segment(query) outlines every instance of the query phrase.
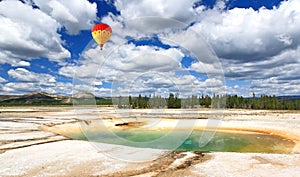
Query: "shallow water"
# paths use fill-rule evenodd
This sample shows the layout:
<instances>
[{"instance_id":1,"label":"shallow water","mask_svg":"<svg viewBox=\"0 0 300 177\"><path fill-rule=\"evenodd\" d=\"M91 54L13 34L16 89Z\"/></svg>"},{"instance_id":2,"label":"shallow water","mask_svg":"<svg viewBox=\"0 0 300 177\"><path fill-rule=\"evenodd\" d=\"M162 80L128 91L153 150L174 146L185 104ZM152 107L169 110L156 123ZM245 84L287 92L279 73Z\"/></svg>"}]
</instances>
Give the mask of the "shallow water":
<instances>
[{"instance_id":1,"label":"shallow water","mask_svg":"<svg viewBox=\"0 0 300 177\"><path fill-rule=\"evenodd\" d=\"M87 128L83 133L64 134L73 139L86 140L96 142L129 146L146 148L187 150L190 151L207 151L230 152L248 152L271 153L291 153L294 146L294 142L288 139L273 135L260 133L240 131L230 132L228 131L204 132L215 136L203 147L199 147L199 142L200 138L203 134L203 130L195 130L190 133L183 130L168 131L154 130L147 130L136 128L131 128L129 129L126 128L122 129L89 131Z\"/></svg>"}]
</instances>

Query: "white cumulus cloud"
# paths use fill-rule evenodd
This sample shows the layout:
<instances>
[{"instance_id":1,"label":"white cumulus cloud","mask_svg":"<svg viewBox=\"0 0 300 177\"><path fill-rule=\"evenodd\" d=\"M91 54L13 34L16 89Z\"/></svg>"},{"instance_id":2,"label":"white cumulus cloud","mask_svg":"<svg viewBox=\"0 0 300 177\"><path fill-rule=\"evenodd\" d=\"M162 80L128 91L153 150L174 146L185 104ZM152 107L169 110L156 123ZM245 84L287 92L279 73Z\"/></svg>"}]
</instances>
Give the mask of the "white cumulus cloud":
<instances>
[{"instance_id":1,"label":"white cumulus cloud","mask_svg":"<svg viewBox=\"0 0 300 177\"><path fill-rule=\"evenodd\" d=\"M55 83L56 81L55 77L48 74L36 73L33 72L23 68L17 68L15 69L11 69L8 71L8 75L12 78L16 79L19 82L30 82L44 84L48 84Z\"/></svg>"},{"instance_id":2,"label":"white cumulus cloud","mask_svg":"<svg viewBox=\"0 0 300 177\"><path fill-rule=\"evenodd\" d=\"M91 28L95 20L97 20L97 7L96 3L92 3L86 0L52 0L48 1L42 0L34 0L34 2L40 9L42 11L50 16L63 26L65 26L67 30L70 34L77 34L82 30L86 30Z\"/></svg>"},{"instance_id":3,"label":"white cumulus cloud","mask_svg":"<svg viewBox=\"0 0 300 177\"><path fill-rule=\"evenodd\" d=\"M16 65L23 59L29 60L32 59L36 59L42 57L49 58L49 60L54 61L61 62L65 59L70 57L70 52L63 47L61 37L56 31L61 28L61 25L55 20L49 16L37 9L33 9L31 6L24 4L19 1L1 1L0 6L0 64L6 63ZM15 13L17 12L23 12L21 13Z\"/></svg>"},{"instance_id":4,"label":"white cumulus cloud","mask_svg":"<svg viewBox=\"0 0 300 177\"><path fill-rule=\"evenodd\" d=\"M236 8L225 11L220 11L216 9L206 10L200 12L199 21L190 28L201 33L202 33L213 47L220 58L236 60L240 62L248 62L252 60L264 60L277 55L286 50L293 49L300 44L300 8L296 8L300 6L300 1L296 0L290 0L288 1L283 1L278 8L270 9L262 8L257 11L251 8Z\"/></svg>"},{"instance_id":5,"label":"white cumulus cloud","mask_svg":"<svg viewBox=\"0 0 300 177\"><path fill-rule=\"evenodd\" d=\"M158 16L166 18L170 18L174 19L179 20L186 23L193 21L196 15L193 8L194 3L198 1L196 0L190 0L178 1L174 2L173 0L167 0L163 1L157 0L116 0L115 3L116 8L120 11L122 16L126 19L133 19L148 16Z\"/></svg>"}]
</instances>

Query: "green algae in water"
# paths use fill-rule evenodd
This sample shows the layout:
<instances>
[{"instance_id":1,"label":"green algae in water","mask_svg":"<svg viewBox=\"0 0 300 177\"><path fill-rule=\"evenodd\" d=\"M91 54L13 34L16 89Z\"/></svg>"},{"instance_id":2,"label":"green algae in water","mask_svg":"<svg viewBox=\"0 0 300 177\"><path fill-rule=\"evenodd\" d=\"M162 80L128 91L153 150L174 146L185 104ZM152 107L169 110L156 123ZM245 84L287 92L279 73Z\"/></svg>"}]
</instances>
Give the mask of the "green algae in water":
<instances>
[{"instance_id":1,"label":"green algae in water","mask_svg":"<svg viewBox=\"0 0 300 177\"><path fill-rule=\"evenodd\" d=\"M248 132L250 133L240 132L217 131L212 139L203 147L199 147L199 140L204 131L198 130L194 130L188 137L184 138L185 140L176 150L201 151L233 152L247 152L270 153L291 153L295 143L290 140L282 138L281 137L268 134ZM155 143L155 140L160 138L169 133L168 131L154 130L143 130L138 128L136 129L131 129L113 130L112 132L106 131L97 131L81 133L69 134L65 135L73 139L86 140L94 142L99 142L103 143L114 144L137 147L145 148L168 149L172 149L173 145L180 140L181 135L187 133L180 130L173 131L166 142L162 143Z\"/></svg>"}]
</instances>

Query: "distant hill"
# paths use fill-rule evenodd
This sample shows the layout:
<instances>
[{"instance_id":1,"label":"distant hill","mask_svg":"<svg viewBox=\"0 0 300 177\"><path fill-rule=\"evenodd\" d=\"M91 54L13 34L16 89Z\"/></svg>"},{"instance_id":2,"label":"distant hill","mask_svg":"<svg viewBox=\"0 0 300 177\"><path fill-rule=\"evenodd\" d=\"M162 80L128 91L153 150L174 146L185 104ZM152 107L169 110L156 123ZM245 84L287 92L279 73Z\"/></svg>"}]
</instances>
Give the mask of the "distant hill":
<instances>
[{"instance_id":1,"label":"distant hill","mask_svg":"<svg viewBox=\"0 0 300 177\"><path fill-rule=\"evenodd\" d=\"M70 104L71 102L71 101L70 97L65 96L61 96L52 94L49 94L45 92L33 92L28 94L22 95L1 95L0 98L0 104L4 105L6 104L10 105L14 105L39 104Z\"/></svg>"},{"instance_id":2,"label":"distant hill","mask_svg":"<svg viewBox=\"0 0 300 177\"><path fill-rule=\"evenodd\" d=\"M282 99L291 100L295 100L300 99L300 95L293 95L289 96L277 96L278 99Z\"/></svg>"},{"instance_id":3,"label":"distant hill","mask_svg":"<svg viewBox=\"0 0 300 177\"><path fill-rule=\"evenodd\" d=\"M63 96L52 94L51 94L44 92L33 92L28 94L22 95L0 95L0 105L8 105L6 106L13 105L69 105L73 104L82 105L89 104L107 105L111 105L112 103L111 98L99 98L94 95L94 94L86 92L76 94L72 96Z\"/></svg>"},{"instance_id":4,"label":"distant hill","mask_svg":"<svg viewBox=\"0 0 300 177\"><path fill-rule=\"evenodd\" d=\"M11 99L18 98L21 96L19 95L0 95L0 102L2 102L2 101Z\"/></svg>"},{"instance_id":5,"label":"distant hill","mask_svg":"<svg viewBox=\"0 0 300 177\"><path fill-rule=\"evenodd\" d=\"M73 95L73 98L80 99L94 99L95 97L95 95L91 93L87 92L84 92L80 93Z\"/></svg>"}]
</instances>

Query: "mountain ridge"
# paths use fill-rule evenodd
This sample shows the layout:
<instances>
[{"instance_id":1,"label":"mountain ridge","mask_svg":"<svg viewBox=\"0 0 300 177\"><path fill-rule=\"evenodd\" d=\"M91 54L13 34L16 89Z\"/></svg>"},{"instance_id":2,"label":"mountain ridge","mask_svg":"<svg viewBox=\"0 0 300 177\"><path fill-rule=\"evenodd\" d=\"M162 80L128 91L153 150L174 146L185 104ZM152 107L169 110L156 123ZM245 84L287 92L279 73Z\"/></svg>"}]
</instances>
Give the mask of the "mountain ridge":
<instances>
[{"instance_id":1,"label":"mountain ridge","mask_svg":"<svg viewBox=\"0 0 300 177\"><path fill-rule=\"evenodd\" d=\"M3 106L10 105L67 105L76 104L80 105L89 104L95 104L95 103L99 104L108 105L112 104L111 102L111 98L102 98L96 97L93 93L85 92L78 93L70 96L64 96L55 94L51 94L46 92L31 92L21 95L0 95L0 105L5 105Z\"/></svg>"}]
</instances>

